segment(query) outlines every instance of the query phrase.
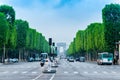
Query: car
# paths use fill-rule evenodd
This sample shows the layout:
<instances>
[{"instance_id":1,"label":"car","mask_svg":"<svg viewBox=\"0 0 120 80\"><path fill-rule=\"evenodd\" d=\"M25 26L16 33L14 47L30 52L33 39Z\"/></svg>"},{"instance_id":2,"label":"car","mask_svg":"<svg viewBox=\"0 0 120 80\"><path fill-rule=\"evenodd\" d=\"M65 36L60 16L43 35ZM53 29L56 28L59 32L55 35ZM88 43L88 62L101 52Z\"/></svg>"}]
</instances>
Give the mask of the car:
<instances>
[{"instance_id":1,"label":"car","mask_svg":"<svg viewBox=\"0 0 120 80\"><path fill-rule=\"evenodd\" d=\"M33 62L34 60L33 56L32 58L31 56L29 59L28 57L28 62Z\"/></svg>"},{"instance_id":2,"label":"car","mask_svg":"<svg viewBox=\"0 0 120 80\"><path fill-rule=\"evenodd\" d=\"M17 58L13 58L12 61L14 63L18 62L18 59Z\"/></svg>"},{"instance_id":3,"label":"car","mask_svg":"<svg viewBox=\"0 0 120 80\"><path fill-rule=\"evenodd\" d=\"M80 58L77 58L74 60L79 61L80 61Z\"/></svg>"},{"instance_id":4,"label":"car","mask_svg":"<svg viewBox=\"0 0 120 80\"><path fill-rule=\"evenodd\" d=\"M80 62L85 62L85 57L80 57Z\"/></svg>"},{"instance_id":5,"label":"car","mask_svg":"<svg viewBox=\"0 0 120 80\"><path fill-rule=\"evenodd\" d=\"M67 60L70 62L74 62L74 58L71 57Z\"/></svg>"}]
</instances>

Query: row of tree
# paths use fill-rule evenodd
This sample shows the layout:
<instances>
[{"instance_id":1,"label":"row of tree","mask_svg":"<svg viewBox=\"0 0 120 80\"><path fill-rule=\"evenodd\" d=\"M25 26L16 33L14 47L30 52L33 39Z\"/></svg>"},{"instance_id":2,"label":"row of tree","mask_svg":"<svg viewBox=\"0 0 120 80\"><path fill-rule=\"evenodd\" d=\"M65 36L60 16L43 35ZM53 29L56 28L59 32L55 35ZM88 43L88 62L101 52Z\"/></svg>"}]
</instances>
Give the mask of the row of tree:
<instances>
[{"instance_id":1,"label":"row of tree","mask_svg":"<svg viewBox=\"0 0 120 80\"><path fill-rule=\"evenodd\" d=\"M109 52L114 53L114 51L117 47L116 46L116 41L117 43L120 39L120 5L116 4L109 4L104 7L102 11L102 15L103 23L91 23L90 26L89 24L85 30L80 30L76 33L76 37L73 40L69 46L68 51L68 55L77 56L85 56L89 59L93 59L92 60L97 58L97 53L102 52Z\"/></svg>"},{"instance_id":2,"label":"row of tree","mask_svg":"<svg viewBox=\"0 0 120 80\"><path fill-rule=\"evenodd\" d=\"M48 42L42 34L42 33L37 32L35 29L31 29L28 22L20 19L18 20L15 19L15 13L14 9L10 6L6 5L1 5L0 8L0 57L2 58L0 58L3 63L4 61L4 59L7 58L19 58L19 60L25 60L30 57L34 57L34 59L37 53L38 55L43 52L49 52L49 46Z\"/></svg>"}]
</instances>

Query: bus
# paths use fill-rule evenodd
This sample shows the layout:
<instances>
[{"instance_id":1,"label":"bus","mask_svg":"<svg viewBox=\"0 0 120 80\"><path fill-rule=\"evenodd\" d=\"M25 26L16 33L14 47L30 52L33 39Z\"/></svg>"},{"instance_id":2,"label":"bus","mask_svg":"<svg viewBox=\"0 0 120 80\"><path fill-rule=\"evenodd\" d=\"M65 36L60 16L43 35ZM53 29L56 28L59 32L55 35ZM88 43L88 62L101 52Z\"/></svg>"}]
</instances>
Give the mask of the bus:
<instances>
[{"instance_id":1,"label":"bus","mask_svg":"<svg viewBox=\"0 0 120 80\"><path fill-rule=\"evenodd\" d=\"M98 55L97 64L100 65L104 64L108 64L112 65L113 61L113 54L112 53L104 52L102 53L98 53Z\"/></svg>"}]
</instances>

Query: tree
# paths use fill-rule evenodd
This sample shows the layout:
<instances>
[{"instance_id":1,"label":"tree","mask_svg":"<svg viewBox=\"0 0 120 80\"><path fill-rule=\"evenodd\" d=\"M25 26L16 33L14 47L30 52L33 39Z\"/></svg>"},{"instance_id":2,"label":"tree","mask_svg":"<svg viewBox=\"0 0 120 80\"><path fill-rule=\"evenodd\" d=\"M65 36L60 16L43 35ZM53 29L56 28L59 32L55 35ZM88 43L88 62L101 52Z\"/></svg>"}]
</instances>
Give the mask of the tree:
<instances>
[{"instance_id":1,"label":"tree","mask_svg":"<svg viewBox=\"0 0 120 80\"><path fill-rule=\"evenodd\" d=\"M6 18L10 25L14 25L15 19L15 13L14 9L10 6L6 5L1 5L0 8L0 12L4 13Z\"/></svg>"},{"instance_id":2,"label":"tree","mask_svg":"<svg viewBox=\"0 0 120 80\"><path fill-rule=\"evenodd\" d=\"M5 47L8 42L8 35L9 29L7 21L4 14L2 13L0 13L0 46L3 47L4 51L3 49L4 53L3 51L3 62L4 64L5 52Z\"/></svg>"},{"instance_id":3,"label":"tree","mask_svg":"<svg viewBox=\"0 0 120 80\"><path fill-rule=\"evenodd\" d=\"M29 25L27 21L24 21L20 19L21 20L16 20L15 23L17 34L17 47L19 50L19 60L21 57L22 52L21 54L22 50L24 50L26 47L26 42L27 38L26 40L27 36L27 31L29 27ZM23 53L23 55L24 55L24 54Z\"/></svg>"},{"instance_id":4,"label":"tree","mask_svg":"<svg viewBox=\"0 0 120 80\"><path fill-rule=\"evenodd\" d=\"M7 47L6 51L6 55L9 59L9 55L11 55L11 51L14 49L15 49L16 45L16 37L17 39L16 29L14 25L15 19L15 13L14 9L10 6L6 5L1 5L0 8L0 12L4 14L7 21L8 23L9 29L8 33L9 31L8 42L6 46ZM9 52L10 54L8 54Z\"/></svg>"},{"instance_id":5,"label":"tree","mask_svg":"<svg viewBox=\"0 0 120 80\"><path fill-rule=\"evenodd\" d=\"M103 23L105 27L105 39L107 46L107 51L112 52L113 54L115 47L115 43L119 41L117 40L120 40L120 33L119 35L120 27L120 5L118 4L110 4L108 5L107 5L103 8L102 13Z\"/></svg>"},{"instance_id":6,"label":"tree","mask_svg":"<svg viewBox=\"0 0 120 80\"><path fill-rule=\"evenodd\" d=\"M84 52L83 53L84 49L84 31L83 30L79 30L76 34L75 45L76 52L78 55L82 55Z\"/></svg>"}]
</instances>

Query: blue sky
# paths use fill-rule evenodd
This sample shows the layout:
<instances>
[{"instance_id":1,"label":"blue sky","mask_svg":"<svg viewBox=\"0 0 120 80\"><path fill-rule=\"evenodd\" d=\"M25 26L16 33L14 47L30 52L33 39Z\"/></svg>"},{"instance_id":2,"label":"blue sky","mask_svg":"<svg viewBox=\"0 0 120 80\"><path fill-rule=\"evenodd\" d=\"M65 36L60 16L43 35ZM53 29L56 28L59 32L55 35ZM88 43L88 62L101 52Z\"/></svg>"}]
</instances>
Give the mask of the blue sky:
<instances>
[{"instance_id":1,"label":"blue sky","mask_svg":"<svg viewBox=\"0 0 120 80\"><path fill-rule=\"evenodd\" d=\"M87 25L88 25L91 23L98 22L102 22L102 10L106 4L115 3L119 3L120 5L120 0L0 0L0 5L5 4L12 6L15 9L16 13L16 19L20 19L27 20L29 23L30 27L36 29L37 31L42 33L46 38L47 39L51 37L52 39L53 37L53 41L57 43L58 42L66 42L69 46L69 44L73 39L75 37L76 33L78 30L82 30L86 29Z\"/></svg>"}]
</instances>

